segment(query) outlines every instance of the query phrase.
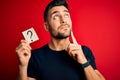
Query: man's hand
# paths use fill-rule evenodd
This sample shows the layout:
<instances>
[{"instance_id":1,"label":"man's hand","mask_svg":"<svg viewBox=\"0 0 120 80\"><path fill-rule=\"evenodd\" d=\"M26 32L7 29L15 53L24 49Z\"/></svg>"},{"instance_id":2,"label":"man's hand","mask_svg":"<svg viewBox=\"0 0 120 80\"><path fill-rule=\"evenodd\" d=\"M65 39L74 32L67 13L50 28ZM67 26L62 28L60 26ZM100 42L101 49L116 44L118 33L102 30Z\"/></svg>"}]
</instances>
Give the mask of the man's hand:
<instances>
[{"instance_id":1,"label":"man's hand","mask_svg":"<svg viewBox=\"0 0 120 80\"><path fill-rule=\"evenodd\" d=\"M21 40L19 45L16 49L16 51L18 58L20 62L20 66L25 67L27 67L29 60L31 56L31 48L29 44L26 40Z\"/></svg>"},{"instance_id":2,"label":"man's hand","mask_svg":"<svg viewBox=\"0 0 120 80\"><path fill-rule=\"evenodd\" d=\"M76 61L77 59L78 63L83 64L87 62L87 60L84 55L82 49L81 45L77 43L77 42L73 34L73 32L71 32L71 35L73 43L70 43L68 47L67 46L67 51L71 57L72 56Z\"/></svg>"}]
</instances>

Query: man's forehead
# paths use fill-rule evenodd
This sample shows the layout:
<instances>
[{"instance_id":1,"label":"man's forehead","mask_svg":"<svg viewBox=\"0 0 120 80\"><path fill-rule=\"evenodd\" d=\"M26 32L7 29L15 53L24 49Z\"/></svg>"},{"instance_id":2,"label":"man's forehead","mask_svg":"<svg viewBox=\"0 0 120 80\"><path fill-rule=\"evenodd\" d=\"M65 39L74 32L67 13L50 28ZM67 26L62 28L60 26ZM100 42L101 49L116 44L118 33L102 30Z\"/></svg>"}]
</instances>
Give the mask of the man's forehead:
<instances>
[{"instance_id":1,"label":"man's forehead","mask_svg":"<svg viewBox=\"0 0 120 80\"><path fill-rule=\"evenodd\" d=\"M69 11L66 7L62 6L56 6L52 8L51 8L48 13L52 14L53 13L62 12L60 11L65 12L69 12Z\"/></svg>"}]
</instances>

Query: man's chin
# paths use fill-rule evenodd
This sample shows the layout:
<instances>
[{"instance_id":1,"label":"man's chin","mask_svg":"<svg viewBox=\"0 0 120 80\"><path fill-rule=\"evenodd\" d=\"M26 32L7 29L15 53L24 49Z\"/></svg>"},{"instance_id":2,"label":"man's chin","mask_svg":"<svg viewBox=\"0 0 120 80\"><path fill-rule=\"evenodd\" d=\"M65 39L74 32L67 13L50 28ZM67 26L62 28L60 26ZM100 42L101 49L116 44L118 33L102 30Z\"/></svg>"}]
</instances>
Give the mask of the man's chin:
<instances>
[{"instance_id":1,"label":"man's chin","mask_svg":"<svg viewBox=\"0 0 120 80\"><path fill-rule=\"evenodd\" d=\"M54 38L59 39L64 39L70 37L70 34L59 34L56 36L54 36Z\"/></svg>"},{"instance_id":2,"label":"man's chin","mask_svg":"<svg viewBox=\"0 0 120 80\"><path fill-rule=\"evenodd\" d=\"M71 30L67 30L69 29L63 31L59 34L61 34L65 36L70 36L71 32Z\"/></svg>"},{"instance_id":3,"label":"man's chin","mask_svg":"<svg viewBox=\"0 0 120 80\"><path fill-rule=\"evenodd\" d=\"M60 39L65 39L69 37L70 36L59 37L61 36L57 37L59 36L53 38Z\"/></svg>"}]
</instances>

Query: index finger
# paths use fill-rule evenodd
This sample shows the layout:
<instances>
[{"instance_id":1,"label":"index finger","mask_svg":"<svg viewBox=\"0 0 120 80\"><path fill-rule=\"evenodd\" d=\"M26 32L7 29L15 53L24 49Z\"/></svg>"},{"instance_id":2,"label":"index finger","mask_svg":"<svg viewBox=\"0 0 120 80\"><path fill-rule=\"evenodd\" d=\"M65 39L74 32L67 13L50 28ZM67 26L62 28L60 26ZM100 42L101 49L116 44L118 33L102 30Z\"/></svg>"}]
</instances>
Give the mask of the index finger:
<instances>
[{"instance_id":1,"label":"index finger","mask_svg":"<svg viewBox=\"0 0 120 80\"><path fill-rule=\"evenodd\" d=\"M75 37L74 36L73 32L71 30L71 35L73 43L78 44Z\"/></svg>"}]
</instances>

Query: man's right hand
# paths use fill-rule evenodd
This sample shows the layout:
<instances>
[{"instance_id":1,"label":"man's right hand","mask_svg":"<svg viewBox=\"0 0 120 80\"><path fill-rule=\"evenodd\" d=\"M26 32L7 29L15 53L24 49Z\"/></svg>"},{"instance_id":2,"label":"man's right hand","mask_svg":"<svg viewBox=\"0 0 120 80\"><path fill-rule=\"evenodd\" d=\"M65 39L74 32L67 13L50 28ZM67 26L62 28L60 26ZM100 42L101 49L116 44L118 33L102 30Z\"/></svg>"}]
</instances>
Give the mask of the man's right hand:
<instances>
[{"instance_id":1,"label":"man's right hand","mask_svg":"<svg viewBox=\"0 0 120 80\"><path fill-rule=\"evenodd\" d=\"M19 45L16 49L16 51L18 58L20 62L20 66L25 67L29 66L28 65L29 60L31 56L31 48L29 44L26 40L21 40Z\"/></svg>"}]
</instances>

